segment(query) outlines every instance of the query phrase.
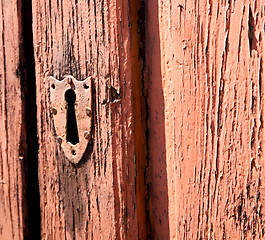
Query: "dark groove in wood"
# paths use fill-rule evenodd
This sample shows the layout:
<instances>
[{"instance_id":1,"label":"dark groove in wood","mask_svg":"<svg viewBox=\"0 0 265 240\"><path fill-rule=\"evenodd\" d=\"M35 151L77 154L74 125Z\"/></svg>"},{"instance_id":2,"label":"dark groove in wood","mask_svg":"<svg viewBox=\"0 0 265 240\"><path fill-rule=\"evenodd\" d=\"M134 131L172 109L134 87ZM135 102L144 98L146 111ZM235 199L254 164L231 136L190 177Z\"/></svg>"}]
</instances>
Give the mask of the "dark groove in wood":
<instances>
[{"instance_id":1,"label":"dark groove in wood","mask_svg":"<svg viewBox=\"0 0 265 240\"><path fill-rule=\"evenodd\" d=\"M41 223L40 218L40 201L38 175L38 151L37 122L36 111L37 113L36 102L36 90L35 67L33 44L32 21L32 2L27 0L22 0L21 5L21 42L19 51L20 61L20 65L18 68L20 75L22 93L24 94L24 98L22 98L22 111L23 125L22 129L25 131L24 135L24 139L20 140L26 142L26 147L21 155L24 156L22 169L23 173L22 172L23 181L25 184L25 193L23 196L23 201L24 229L24 239L29 239L36 240L41 239L40 227ZM22 147L25 144L21 143Z\"/></svg>"}]
</instances>

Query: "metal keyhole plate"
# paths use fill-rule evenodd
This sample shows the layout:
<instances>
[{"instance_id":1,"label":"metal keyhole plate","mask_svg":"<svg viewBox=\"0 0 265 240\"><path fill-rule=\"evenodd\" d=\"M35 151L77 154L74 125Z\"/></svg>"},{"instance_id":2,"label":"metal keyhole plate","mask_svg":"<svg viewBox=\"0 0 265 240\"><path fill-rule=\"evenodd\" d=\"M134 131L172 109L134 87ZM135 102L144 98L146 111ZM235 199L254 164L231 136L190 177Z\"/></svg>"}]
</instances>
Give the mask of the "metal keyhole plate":
<instances>
[{"instance_id":1,"label":"metal keyhole plate","mask_svg":"<svg viewBox=\"0 0 265 240\"><path fill-rule=\"evenodd\" d=\"M67 76L61 81L49 76L50 95L51 111L53 117L57 139L63 150L65 155L72 163L77 164L81 159L91 138L92 120L92 94L91 79L90 77L82 81L77 81L73 76Z\"/></svg>"}]
</instances>

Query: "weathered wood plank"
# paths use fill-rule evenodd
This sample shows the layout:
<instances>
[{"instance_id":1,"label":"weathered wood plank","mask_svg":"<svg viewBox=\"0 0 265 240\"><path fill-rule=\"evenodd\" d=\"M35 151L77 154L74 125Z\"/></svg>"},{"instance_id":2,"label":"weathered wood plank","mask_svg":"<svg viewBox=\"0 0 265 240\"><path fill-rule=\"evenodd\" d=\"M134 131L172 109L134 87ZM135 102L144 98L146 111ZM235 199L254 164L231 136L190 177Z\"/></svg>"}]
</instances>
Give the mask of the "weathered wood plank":
<instances>
[{"instance_id":1,"label":"weathered wood plank","mask_svg":"<svg viewBox=\"0 0 265 240\"><path fill-rule=\"evenodd\" d=\"M257 0L237 1L154 1L149 0L147 4L146 65L148 69L149 95L148 99L149 119L150 193L149 191L151 209L150 220L154 239L168 238L173 239L264 239L264 233L264 122L264 88L263 84L264 72L264 1Z\"/></svg>"},{"instance_id":2,"label":"weathered wood plank","mask_svg":"<svg viewBox=\"0 0 265 240\"><path fill-rule=\"evenodd\" d=\"M19 31L17 10L17 6L13 0L9 3L1 1L0 10L1 10L0 19L0 32L1 36L0 41L0 49L1 53L0 58L0 71L1 75L0 88L0 94L1 98L0 105L1 118L0 127L0 162L1 166L0 179L0 193L1 197L0 206L0 235L2 239L23 239L23 235L22 194L22 173L20 156L18 145L20 145L20 140L22 129L22 118L21 114L22 110L21 93L20 79L16 74L17 68L19 64L19 54L18 50L19 42Z\"/></svg>"},{"instance_id":3,"label":"weathered wood plank","mask_svg":"<svg viewBox=\"0 0 265 240\"><path fill-rule=\"evenodd\" d=\"M31 34L31 9L30 2L26 3L21 1L3 1L0 2L0 107L0 217L0 239L28 239L30 236L37 240L39 235L38 190L37 175L32 174L32 170L37 173L37 161L36 154L38 150L36 143L36 122L34 118L34 112L36 109L34 102L35 91L34 64Z\"/></svg>"},{"instance_id":4,"label":"weathered wood plank","mask_svg":"<svg viewBox=\"0 0 265 240\"><path fill-rule=\"evenodd\" d=\"M39 150L39 179L40 183L41 229L43 239L132 239L143 238L147 232L145 217L145 198L140 195L146 193L143 180L145 163L145 155L141 153L146 149L145 140L145 131L139 132L146 120L137 120L139 124L135 126L134 109L134 103L140 108L138 100L134 101L134 91L141 95L141 70L142 66L139 61L139 44L137 16L140 1L111 1L105 0L55 1L33 0L33 28L36 65ZM66 159L56 140L56 136L50 111L49 90L45 77L52 76L60 80L68 73L80 81L92 75L93 81L93 128L92 139L80 164L75 166ZM143 138L141 149L136 148L136 141ZM138 207L143 210L137 214ZM139 229L138 217L141 224Z\"/></svg>"}]
</instances>

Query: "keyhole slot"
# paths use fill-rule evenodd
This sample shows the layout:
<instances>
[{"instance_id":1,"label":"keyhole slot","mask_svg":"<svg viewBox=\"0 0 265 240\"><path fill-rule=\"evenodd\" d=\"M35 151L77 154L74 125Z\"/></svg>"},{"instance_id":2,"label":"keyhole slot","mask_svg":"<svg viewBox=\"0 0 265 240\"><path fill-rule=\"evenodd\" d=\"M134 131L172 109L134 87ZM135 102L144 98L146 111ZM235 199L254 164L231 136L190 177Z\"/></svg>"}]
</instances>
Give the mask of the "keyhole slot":
<instances>
[{"instance_id":1,"label":"keyhole slot","mask_svg":"<svg viewBox=\"0 0 265 240\"><path fill-rule=\"evenodd\" d=\"M75 145L80 142L79 141L78 131L76 118L75 109L76 94L75 94L74 90L70 89L65 92L65 100L67 103L67 122L66 126L67 132L66 138L68 143L69 142L74 145Z\"/></svg>"}]
</instances>

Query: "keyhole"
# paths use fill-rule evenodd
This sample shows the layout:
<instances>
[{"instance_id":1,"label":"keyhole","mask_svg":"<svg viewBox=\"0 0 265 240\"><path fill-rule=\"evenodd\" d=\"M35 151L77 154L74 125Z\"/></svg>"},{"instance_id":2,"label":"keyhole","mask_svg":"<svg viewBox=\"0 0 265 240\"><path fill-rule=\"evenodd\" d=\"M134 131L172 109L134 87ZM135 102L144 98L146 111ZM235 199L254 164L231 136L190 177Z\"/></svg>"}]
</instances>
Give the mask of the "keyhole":
<instances>
[{"instance_id":1,"label":"keyhole","mask_svg":"<svg viewBox=\"0 0 265 240\"><path fill-rule=\"evenodd\" d=\"M75 110L75 107L76 95L74 91L75 90L70 89L65 92L65 99L67 103L67 123L66 127L67 131L67 137L66 135L67 142L69 142L73 144L74 145L78 143L79 143L79 139L77 125Z\"/></svg>"}]
</instances>

